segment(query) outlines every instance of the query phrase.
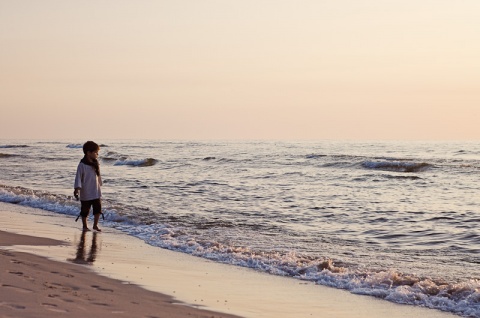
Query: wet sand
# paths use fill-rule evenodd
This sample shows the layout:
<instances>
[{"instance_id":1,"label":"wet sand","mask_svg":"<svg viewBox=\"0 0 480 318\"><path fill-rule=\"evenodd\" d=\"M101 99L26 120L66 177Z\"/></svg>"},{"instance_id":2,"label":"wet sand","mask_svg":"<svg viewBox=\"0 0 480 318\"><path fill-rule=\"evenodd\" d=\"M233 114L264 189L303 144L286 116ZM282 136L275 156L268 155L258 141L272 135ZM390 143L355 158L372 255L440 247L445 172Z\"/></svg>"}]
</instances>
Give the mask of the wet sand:
<instances>
[{"instance_id":1,"label":"wet sand","mask_svg":"<svg viewBox=\"0 0 480 318\"><path fill-rule=\"evenodd\" d=\"M401 317L444 318L457 316L436 310L395 304L365 296L353 295L346 291L320 286L307 282L264 274L248 269L221 264L199 258L146 245L143 241L126 235L112 228L104 228L102 233L90 232L85 233L80 230L80 224L74 222L75 217L59 215L39 210L0 202L0 278L1 284L0 317L64 317L67 312L70 317L84 317L88 314L94 317L230 317L234 315L244 317L341 317L390 318Z\"/></svg>"}]
</instances>

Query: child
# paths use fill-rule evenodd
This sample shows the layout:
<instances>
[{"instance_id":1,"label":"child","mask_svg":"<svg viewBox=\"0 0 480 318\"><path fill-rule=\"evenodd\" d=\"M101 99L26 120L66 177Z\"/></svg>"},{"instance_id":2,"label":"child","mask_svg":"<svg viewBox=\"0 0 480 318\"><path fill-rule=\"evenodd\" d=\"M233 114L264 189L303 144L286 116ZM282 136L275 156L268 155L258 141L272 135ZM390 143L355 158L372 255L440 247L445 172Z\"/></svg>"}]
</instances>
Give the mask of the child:
<instances>
[{"instance_id":1,"label":"child","mask_svg":"<svg viewBox=\"0 0 480 318\"><path fill-rule=\"evenodd\" d=\"M84 231L89 231L87 224L87 219L91 207L93 206L94 223L93 227L97 232L102 230L97 226L101 212L101 190L102 182L98 160L98 152L100 149L99 145L92 141L87 141L83 146L83 151L85 155L78 165L74 185L74 196L78 199L80 196L81 206L81 214Z\"/></svg>"}]
</instances>

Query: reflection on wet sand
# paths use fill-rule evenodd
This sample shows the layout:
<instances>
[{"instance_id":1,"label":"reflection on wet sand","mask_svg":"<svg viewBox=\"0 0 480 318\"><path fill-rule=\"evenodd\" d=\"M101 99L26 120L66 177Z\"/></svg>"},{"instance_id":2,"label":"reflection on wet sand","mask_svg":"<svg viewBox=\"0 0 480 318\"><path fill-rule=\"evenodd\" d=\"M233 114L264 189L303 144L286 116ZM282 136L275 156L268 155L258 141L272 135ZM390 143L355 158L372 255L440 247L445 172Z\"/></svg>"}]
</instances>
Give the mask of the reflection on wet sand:
<instances>
[{"instance_id":1,"label":"reflection on wet sand","mask_svg":"<svg viewBox=\"0 0 480 318\"><path fill-rule=\"evenodd\" d=\"M98 233L96 232L91 232L83 231L79 242L77 246L76 257L68 260L68 261L79 264L92 264L96 260L98 249L97 237ZM92 233L92 239L89 251L87 255L87 233Z\"/></svg>"}]
</instances>

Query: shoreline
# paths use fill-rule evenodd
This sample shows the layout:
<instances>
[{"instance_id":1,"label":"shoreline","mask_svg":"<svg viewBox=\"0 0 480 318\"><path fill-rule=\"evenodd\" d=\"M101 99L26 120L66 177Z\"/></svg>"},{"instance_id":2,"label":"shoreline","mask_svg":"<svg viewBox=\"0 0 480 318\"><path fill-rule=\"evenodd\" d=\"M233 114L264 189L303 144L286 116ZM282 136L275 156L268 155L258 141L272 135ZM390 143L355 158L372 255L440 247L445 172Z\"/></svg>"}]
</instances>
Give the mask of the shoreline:
<instances>
[{"instance_id":1,"label":"shoreline","mask_svg":"<svg viewBox=\"0 0 480 318\"><path fill-rule=\"evenodd\" d=\"M346 291L317 285L313 283L265 274L248 269L217 263L189 255L149 246L142 241L111 228L104 228L102 233L88 232L83 235L74 218L41 210L0 202L0 212L3 216L0 222L0 230L64 242L63 245L17 245L4 246L2 237L0 234L0 252L5 253L27 253L47 257L48 261L89 270L89 280L113 278L120 286L134 286L149 293L170 298L172 302L186 304L187 306L171 305L176 309L185 307L191 309L205 308L212 311L215 317L232 317L228 314L246 317L315 317L320 315L329 315L335 317L416 317L429 318L458 317L453 314L419 307L396 304L366 296L354 295ZM28 297L22 294L20 299ZM120 300L113 300L114 305Z\"/></svg>"}]
</instances>

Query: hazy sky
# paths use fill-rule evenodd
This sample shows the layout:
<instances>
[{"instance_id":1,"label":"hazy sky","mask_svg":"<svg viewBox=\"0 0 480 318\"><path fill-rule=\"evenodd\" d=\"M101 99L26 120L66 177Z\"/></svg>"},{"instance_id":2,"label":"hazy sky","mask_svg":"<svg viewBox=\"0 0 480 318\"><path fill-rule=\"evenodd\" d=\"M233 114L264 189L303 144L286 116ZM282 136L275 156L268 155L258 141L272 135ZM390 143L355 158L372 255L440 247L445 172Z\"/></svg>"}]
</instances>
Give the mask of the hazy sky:
<instances>
[{"instance_id":1,"label":"hazy sky","mask_svg":"<svg viewBox=\"0 0 480 318\"><path fill-rule=\"evenodd\" d=\"M113 138L194 139L480 139L480 0L475 0L271 0L170 0L109 0L74 1L64 0L0 0L0 138L108 139Z\"/></svg>"}]
</instances>

